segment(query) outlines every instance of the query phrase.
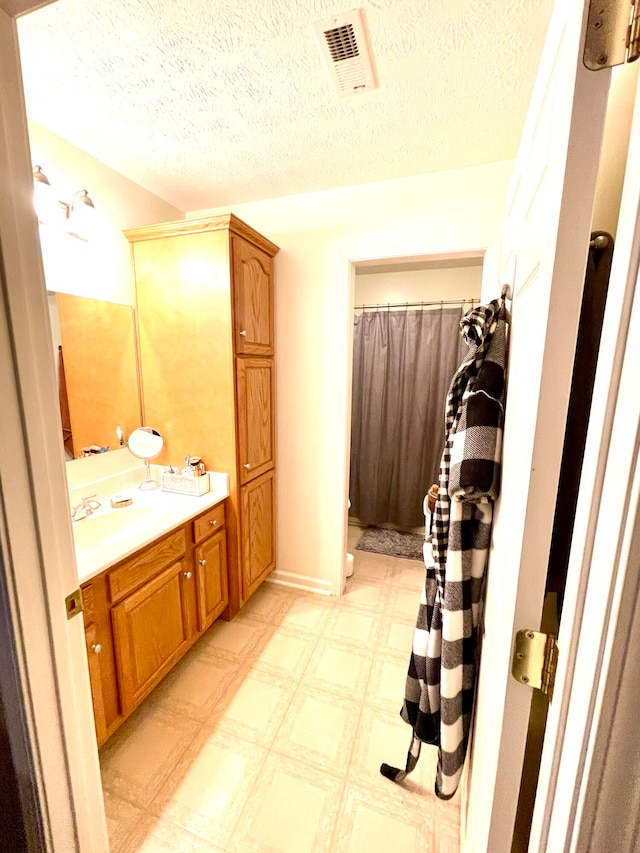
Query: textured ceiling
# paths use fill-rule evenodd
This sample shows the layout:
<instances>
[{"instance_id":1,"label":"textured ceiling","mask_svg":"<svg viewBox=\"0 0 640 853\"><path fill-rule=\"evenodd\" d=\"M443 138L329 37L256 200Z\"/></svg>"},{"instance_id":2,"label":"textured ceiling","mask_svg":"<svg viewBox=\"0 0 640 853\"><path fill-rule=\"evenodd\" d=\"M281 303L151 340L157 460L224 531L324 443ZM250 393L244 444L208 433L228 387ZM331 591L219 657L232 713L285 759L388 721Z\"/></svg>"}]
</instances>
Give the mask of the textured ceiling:
<instances>
[{"instance_id":1,"label":"textured ceiling","mask_svg":"<svg viewBox=\"0 0 640 853\"><path fill-rule=\"evenodd\" d=\"M184 211L497 161L515 156L553 0L362 0L381 88L354 97L338 98L321 59L312 23L355 6L354 0L62 0L18 20L28 116Z\"/></svg>"}]
</instances>

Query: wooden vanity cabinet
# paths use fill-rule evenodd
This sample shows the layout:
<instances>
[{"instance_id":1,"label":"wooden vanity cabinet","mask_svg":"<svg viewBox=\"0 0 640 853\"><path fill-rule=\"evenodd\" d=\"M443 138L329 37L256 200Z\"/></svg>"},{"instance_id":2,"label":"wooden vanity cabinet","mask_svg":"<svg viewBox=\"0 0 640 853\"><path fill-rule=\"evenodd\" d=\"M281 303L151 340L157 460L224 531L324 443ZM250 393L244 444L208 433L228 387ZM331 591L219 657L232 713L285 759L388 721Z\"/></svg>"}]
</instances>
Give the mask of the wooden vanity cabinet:
<instances>
[{"instance_id":1,"label":"wooden vanity cabinet","mask_svg":"<svg viewBox=\"0 0 640 853\"><path fill-rule=\"evenodd\" d=\"M170 566L111 609L122 712L127 716L144 699L182 656L190 645L186 599L188 592L184 582L189 571L183 559Z\"/></svg>"},{"instance_id":2,"label":"wooden vanity cabinet","mask_svg":"<svg viewBox=\"0 0 640 853\"><path fill-rule=\"evenodd\" d=\"M275 468L275 453L274 414L272 410L274 398L274 368L273 359L248 357L238 358L236 363L238 396L237 414L239 475L240 483L242 485Z\"/></svg>"},{"instance_id":3,"label":"wooden vanity cabinet","mask_svg":"<svg viewBox=\"0 0 640 853\"><path fill-rule=\"evenodd\" d=\"M221 503L132 555L82 586L88 662L98 746L104 742L167 674L204 631L219 617L228 604L227 585L225 506Z\"/></svg>"},{"instance_id":4,"label":"wooden vanity cabinet","mask_svg":"<svg viewBox=\"0 0 640 853\"><path fill-rule=\"evenodd\" d=\"M105 574L103 574L82 586L83 609L87 655L95 724L98 745L102 745L119 723L121 716L108 599Z\"/></svg>"},{"instance_id":5,"label":"wooden vanity cabinet","mask_svg":"<svg viewBox=\"0 0 640 853\"><path fill-rule=\"evenodd\" d=\"M198 630L203 633L224 611L228 603L226 537L224 530L212 536L195 550L195 572L197 587L197 602Z\"/></svg>"},{"instance_id":6,"label":"wooden vanity cabinet","mask_svg":"<svg viewBox=\"0 0 640 853\"><path fill-rule=\"evenodd\" d=\"M194 560L196 582L198 631L203 632L222 614L228 604L227 561L226 532L223 528L225 524L225 506L221 504L201 516L193 522L193 538L195 543Z\"/></svg>"},{"instance_id":7,"label":"wooden vanity cabinet","mask_svg":"<svg viewBox=\"0 0 640 853\"><path fill-rule=\"evenodd\" d=\"M272 255L262 250L253 243L232 234L233 286L235 325L235 350L237 355L251 355L274 356L273 266Z\"/></svg>"},{"instance_id":8,"label":"wooden vanity cabinet","mask_svg":"<svg viewBox=\"0 0 640 853\"><path fill-rule=\"evenodd\" d=\"M245 522L243 529L243 564L242 568L247 598L256 590L275 567L275 478L272 470L241 488L242 515Z\"/></svg>"},{"instance_id":9,"label":"wooden vanity cabinet","mask_svg":"<svg viewBox=\"0 0 640 853\"><path fill-rule=\"evenodd\" d=\"M273 259L279 248L233 215L193 220L183 220L124 232L131 244L135 276L140 362L145 422L156 425L166 442L159 463L178 465L187 453L201 456L210 470L229 472L230 490L226 515L228 578L228 607L222 616L232 618L275 566L275 501L273 495L275 471L274 336ZM270 473L268 491L262 487L244 494L243 489Z\"/></svg>"},{"instance_id":10,"label":"wooden vanity cabinet","mask_svg":"<svg viewBox=\"0 0 640 853\"><path fill-rule=\"evenodd\" d=\"M102 647L99 641L96 627L93 623L85 628L85 636L94 716L97 740L100 745L107 739L107 725L99 656L102 651Z\"/></svg>"}]
</instances>

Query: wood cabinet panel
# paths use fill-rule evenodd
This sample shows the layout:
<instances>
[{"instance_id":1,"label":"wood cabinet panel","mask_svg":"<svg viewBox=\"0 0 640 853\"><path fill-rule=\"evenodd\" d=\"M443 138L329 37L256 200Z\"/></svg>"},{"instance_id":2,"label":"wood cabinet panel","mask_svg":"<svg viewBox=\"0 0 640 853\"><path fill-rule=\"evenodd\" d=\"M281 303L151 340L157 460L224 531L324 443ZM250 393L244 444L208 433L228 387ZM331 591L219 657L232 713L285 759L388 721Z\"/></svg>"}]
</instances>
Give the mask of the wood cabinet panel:
<instances>
[{"instance_id":1,"label":"wood cabinet panel","mask_svg":"<svg viewBox=\"0 0 640 853\"><path fill-rule=\"evenodd\" d=\"M185 553L186 545L185 531L181 528L148 548L146 548L108 572L108 579L111 601L115 603L142 584L150 579L164 567L169 565Z\"/></svg>"},{"instance_id":2,"label":"wood cabinet panel","mask_svg":"<svg viewBox=\"0 0 640 853\"><path fill-rule=\"evenodd\" d=\"M82 586L83 614L85 621L85 636L87 643L87 653L98 744L99 746L112 734L122 721L119 698L110 614L110 604L108 599L106 573L103 573Z\"/></svg>"},{"instance_id":3,"label":"wood cabinet panel","mask_svg":"<svg viewBox=\"0 0 640 853\"><path fill-rule=\"evenodd\" d=\"M94 623L85 628L85 638L87 650L88 665L97 740L100 745L107 739L107 721L102 683L101 662L101 656L104 650L102 645L99 641L97 628Z\"/></svg>"},{"instance_id":4,"label":"wood cabinet panel","mask_svg":"<svg viewBox=\"0 0 640 853\"><path fill-rule=\"evenodd\" d=\"M193 524L194 542L199 543L213 532L216 532L225 525L225 513L224 504L221 503L195 520Z\"/></svg>"},{"instance_id":5,"label":"wood cabinet panel","mask_svg":"<svg viewBox=\"0 0 640 853\"><path fill-rule=\"evenodd\" d=\"M95 620L96 614L96 610L95 595L93 585L90 583L82 586L81 590L83 609L83 618L85 626L92 624Z\"/></svg>"},{"instance_id":6,"label":"wood cabinet panel","mask_svg":"<svg viewBox=\"0 0 640 853\"><path fill-rule=\"evenodd\" d=\"M180 560L111 609L122 709L125 714L130 713L172 667L187 649L190 639L185 626L186 614L183 585L185 566Z\"/></svg>"},{"instance_id":7,"label":"wood cabinet panel","mask_svg":"<svg viewBox=\"0 0 640 853\"><path fill-rule=\"evenodd\" d=\"M274 365L272 359L238 358L236 363L238 396L238 450L240 483L244 484L261 475L274 466L274 448L275 442L273 409L274 387Z\"/></svg>"},{"instance_id":8,"label":"wood cabinet panel","mask_svg":"<svg viewBox=\"0 0 640 853\"><path fill-rule=\"evenodd\" d=\"M166 442L157 462L180 464L187 453L200 456L210 470L228 471L228 458L235 450L234 385L229 236L223 230L134 242L137 314L145 422L157 426Z\"/></svg>"},{"instance_id":9,"label":"wood cabinet panel","mask_svg":"<svg viewBox=\"0 0 640 853\"><path fill-rule=\"evenodd\" d=\"M274 355L273 285L273 260L271 256L251 243L233 234L232 241L234 303L235 350L237 354Z\"/></svg>"},{"instance_id":10,"label":"wood cabinet panel","mask_svg":"<svg viewBox=\"0 0 640 853\"><path fill-rule=\"evenodd\" d=\"M167 237L176 237L203 233L210 234L217 231L226 235L231 232L245 238L265 251L268 255L275 255L279 250L277 246L233 214L229 213L219 215L185 219L129 229L123 232L130 242L152 241Z\"/></svg>"},{"instance_id":11,"label":"wood cabinet panel","mask_svg":"<svg viewBox=\"0 0 640 853\"><path fill-rule=\"evenodd\" d=\"M279 248L233 215L167 223L124 232L132 245L135 274L144 421L156 425L165 439L165 447L157 462L178 464L187 452L201 456L209 469L229 473L229 497L226 503L224 523L227 535L228 589L229 602L223 618L233 618L259 582L246 587L243 581L243 543L250 532L244 528L241 489L274 467L274 300L274 257ZM194 526L195 542L204 542L206 524Z\"/></svg>"},{"instance_id":12,"label":"wood cabinet panel","mask_svg":"<svg viewBox=\"0 0 640 853\"><path fill-rule=\"evenodd\" d=\"M241 488L242 538L243 591L245 600L253 593L275 567L275 473L271 471Z\"/></svg>"},{"instance_id":13,"label":"wood cabinet panel","mask_svg":"<svg viewBox=\"0 0 640 853\"><path fill-rule=\"evenodd\" d=\"M198 629L201 633L208 628L223 611L228 603L227 575L226 534L223 529L203 543L195 552L195 564L197 583L198 611Z\"/></svg>"},{"instance_id":14,"label":"wood cabinet panel","mask_svg":"<svg viewBox=\"0 0 640 853\"><path fill-rule=\"evenodd\" d=\"M227 557L224 503L220 503L158 541L146 547L112 570L106 570L82 586L87 654L98 745L102 745L205 630L221 615L228 602ZM110 572L121 570L124 587L135 576L134 590L113 605L109 593ZM177 551L185 556L180 560L168 556ZM132 568L142 570L130 576L124 573ZM137 582L142 576L147 580L141 585Z\"/></svg>"}]
</instances>

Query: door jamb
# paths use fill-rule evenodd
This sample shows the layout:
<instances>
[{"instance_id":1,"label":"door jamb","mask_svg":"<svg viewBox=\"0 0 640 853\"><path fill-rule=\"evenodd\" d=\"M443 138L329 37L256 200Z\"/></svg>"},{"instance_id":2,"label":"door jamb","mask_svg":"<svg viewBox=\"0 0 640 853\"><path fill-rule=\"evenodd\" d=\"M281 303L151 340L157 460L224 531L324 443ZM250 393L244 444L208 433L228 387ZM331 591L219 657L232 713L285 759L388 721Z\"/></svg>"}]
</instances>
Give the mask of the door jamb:
<instances>
[{"instance_id":1,"label":"door jamb","mask_svg":"<svg viewBox=\"0 0 640 853\"><path fill-rule=\"evenodd\" d=\"M347 507L349 487L353 344L353 325L352 320L355 302L355 275L357 269L383 264L388 265L427 261L443 261L474 258L482 259L483 266L481 298L497 289L497 260L500 256L498 243L483 247L469 247L440 252L425 252L422 246L413 253L379 256L370 256L345 255L340 258L339 274L343 284L342 292L343 298L341 309L343 313L343 346L344 358L342 374L344 407L341 418L344 428L343 452L337 455L337 469L332 473L335 478L336 505L341 520L335 529L341 529L341 534L336 539L340 547L332 561L334 568L331 595L343 595L345 581L345 557L347 550L347 538L348 514L341 509Z\"/></svg>"}]
</instances>

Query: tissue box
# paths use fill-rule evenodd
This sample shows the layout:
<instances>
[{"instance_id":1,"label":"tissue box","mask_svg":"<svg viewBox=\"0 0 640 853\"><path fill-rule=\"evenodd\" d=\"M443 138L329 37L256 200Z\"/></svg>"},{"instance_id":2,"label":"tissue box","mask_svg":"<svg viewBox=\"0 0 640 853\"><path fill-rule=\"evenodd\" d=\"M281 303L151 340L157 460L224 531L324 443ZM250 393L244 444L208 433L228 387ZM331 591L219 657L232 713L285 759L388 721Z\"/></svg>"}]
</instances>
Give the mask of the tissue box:
<instances>
[{"instance_id":1,"label":"tissue box","mask_svg":"<svg viewBox=\"0 0 640 853\"><path fill-rule=\"evenodd\" d=\"M185 476L181 474L174 474L163 472L161 475L161 489L165 491L190 495L195 496L199 496L205 494L210 491L210 482L208 473L198 477L190 476Z\"/></svg>"}]
</instances>

